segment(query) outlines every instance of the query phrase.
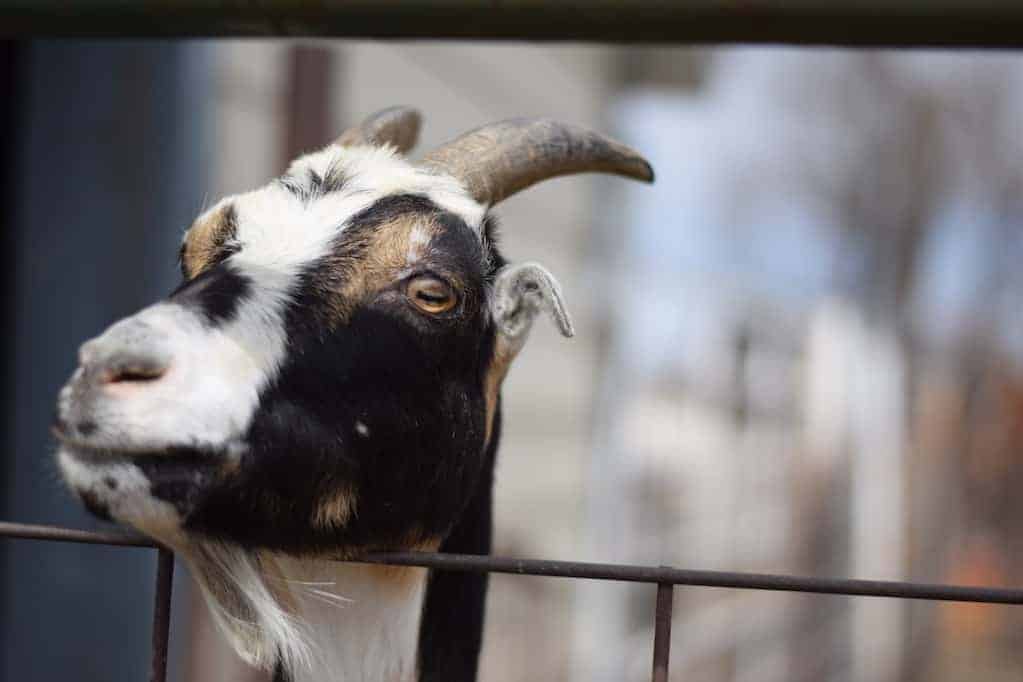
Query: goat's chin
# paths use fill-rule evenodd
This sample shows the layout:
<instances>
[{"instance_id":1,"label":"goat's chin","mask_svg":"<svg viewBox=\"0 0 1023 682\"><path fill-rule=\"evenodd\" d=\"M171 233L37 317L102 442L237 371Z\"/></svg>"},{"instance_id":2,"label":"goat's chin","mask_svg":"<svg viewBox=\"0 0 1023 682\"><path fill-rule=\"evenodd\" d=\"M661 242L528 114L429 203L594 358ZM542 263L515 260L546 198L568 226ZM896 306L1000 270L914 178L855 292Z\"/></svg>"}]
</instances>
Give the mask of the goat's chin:
<instances>
[{"instance_id":1,"label":"goat's chin","mask_svg":"<svg viewBox=\"0 0 1023 682\"><path fill-rule=\"evenodd\" d=\"M193 455L168 453L130 453L96 449L65 443L58 449L57 462L66 483L91 513L100 518L130 526L165 544L177 547L182 539L182 523L188 507L210 478L215 467L211 464L204 466ZM156 494L154 486L173 487L179 491L180 499L167 499Z\"/></svg>"}]
</instances>

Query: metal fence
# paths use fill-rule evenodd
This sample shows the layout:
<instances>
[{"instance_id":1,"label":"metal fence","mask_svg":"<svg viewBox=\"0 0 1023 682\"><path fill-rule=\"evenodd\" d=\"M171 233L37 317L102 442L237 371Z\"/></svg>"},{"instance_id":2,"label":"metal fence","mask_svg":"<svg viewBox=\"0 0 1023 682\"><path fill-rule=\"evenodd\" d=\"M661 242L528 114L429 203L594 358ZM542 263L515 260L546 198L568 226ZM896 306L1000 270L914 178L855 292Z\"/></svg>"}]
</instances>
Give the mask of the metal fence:
<instances>
[{"instance_id":1,"label":"metal fence","mask_svg":"<svg viewBox=\"0 0 1023 682\"><path fill-rule=\"evenodd\" d=\"M673 595L674 585L765 590L837 595L1023 605L1023 589L998 588L852 579L830 579L784 575L679 569L667 567L520 559L490 556L415 552L381 552L344 560L350 562L424 567L439 570L496 573L647 583L656 584L655 619L652 672L652 682L668 682ZM149 548L158 550L158 560L152 634L151 682L166 682L174 557L170 550L145 538L125 533L102 533L50 526L0 522L0 537Z\"/></svg>"}]
</instances>

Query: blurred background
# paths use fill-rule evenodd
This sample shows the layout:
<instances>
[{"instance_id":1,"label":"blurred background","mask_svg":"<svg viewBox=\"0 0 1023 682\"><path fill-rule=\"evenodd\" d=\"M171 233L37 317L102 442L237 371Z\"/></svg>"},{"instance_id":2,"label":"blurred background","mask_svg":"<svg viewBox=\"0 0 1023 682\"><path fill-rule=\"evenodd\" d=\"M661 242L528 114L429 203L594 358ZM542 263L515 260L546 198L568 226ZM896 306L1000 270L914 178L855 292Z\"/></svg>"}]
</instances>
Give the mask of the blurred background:
<instances>
[{"instance_id":1,"label":"blurred background","mask_svg":"<svg viewBox=\"0 0 1023 682\"><path fill-rule=\"evenodd\" d=\"M477 125L510 116L550 115L610 132L647 154L659 174L654 187L587 175L546 183L501 205L504 251L511 260L540 260L561 278L578 332L569 342L541 323L505 385L505 433L498 470L496 552L503 555L1002 586L1023 582L1023 304L1023 59L997 53L645 48L423 43L187 42L172 43L0 43L0 208L5 316L0 511L3 519L96 528L58 482L48 429L55 393L72 369L78 343L174 287L179 236L204 204L270 180L297 154L323 146L350 123L385 105L412 104L425 114L424 149ZM1023 612L1018 608L684 588L676 590L672 679L707 682L1019 680L1023 672ZM8 541L0 542L0 680L143 680L147 672L155 556L146 550ZM494 575L480 680L640 681L650 676L654 587ZM183 569L176 576L171 666L177 682L254 682L265 679L236 660L209 623Z\"/></svg>"}]
</instances>

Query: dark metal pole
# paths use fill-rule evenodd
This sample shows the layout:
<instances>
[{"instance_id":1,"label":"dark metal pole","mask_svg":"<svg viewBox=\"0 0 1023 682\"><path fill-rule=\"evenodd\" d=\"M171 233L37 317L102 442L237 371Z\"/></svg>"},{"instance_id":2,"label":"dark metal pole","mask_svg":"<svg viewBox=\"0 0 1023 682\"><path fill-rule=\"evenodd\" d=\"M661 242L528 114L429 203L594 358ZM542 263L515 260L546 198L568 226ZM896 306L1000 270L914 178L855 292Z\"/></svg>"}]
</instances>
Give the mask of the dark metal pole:
<instances>
[{"instance_id":1,"label":"dark metal pole","mask_svg":"<svg viewBox=\"0 0 1023 682\"><path fill-rule=\"evenodd\" d=\"M133 535L121 532L95 532L51 526L5 522L0 522L0 537L9 537L26 539L49 540L93 544L145 547L158 547L153 541L138 535Z\"/></svg>"},{"instance_id":2,"label":"dark metal pole","mask_svg":"<svg viewBox=\"0 0 1023 682\"><path fill-rule=\"evenodd\" d=\"M741 589L753 589L839 595L1012 604L1023 604L1023 589L947 585L890 581L811 577L629 565L542 560L529 560L487 556L406 552L381 552L350 560L354 562L394 565L420 566L448 570L476 571L556 577L655 583Z\"/></svg>"},{"instance_id":3,"label":"dark metal pole","mask_svg":"<svg viewBox=\"0 0 1023 682\"><path fill-rule=\"evenodd\" d=\"M166 682L168 654L174 560L173 553L161 547L158 551L158 559L152 640L151 682Z\"/></svg>"},{"instance_id":4,"label":"dark metal pole","mask_svg":"<svg viewBox=\"0 0 1023 682\"><path fill-rule=\"evenodd\" d=\"M618 43L777 43L861 46L940 46L1023 47L1023 6L1015 0L886 0L834 2L830 0L600 0L540 3L535 0L433 0L261 0L257 2L217 2L209 0L134 0L0 0L0 37L57 36L61 37L288 36L367 38L582 41Z\"/></svg>"},{"instance_id":5,"label":"dark metal pole","mask_svg":"<svg viewBox=\"0 0 1023 682\"><path fill-rule=\"evenodd\" d=\"M654 640L652 682L668 682L668 676L670 653L673 600L673 586L669 583L658 583L656 597L655 627Z\"/></svg>"}]
</instances>

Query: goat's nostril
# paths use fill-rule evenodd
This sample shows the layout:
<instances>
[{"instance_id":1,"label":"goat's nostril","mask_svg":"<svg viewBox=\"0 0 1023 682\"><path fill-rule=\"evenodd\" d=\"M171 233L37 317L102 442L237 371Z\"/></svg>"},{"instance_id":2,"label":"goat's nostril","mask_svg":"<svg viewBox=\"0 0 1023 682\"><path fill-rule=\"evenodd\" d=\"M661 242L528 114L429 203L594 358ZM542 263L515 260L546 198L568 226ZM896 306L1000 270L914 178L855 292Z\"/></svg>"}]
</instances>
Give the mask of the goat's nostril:
<instances>
[{"instance_id":1,"label":"goat's nostril","mask_svg":"<svg viewBox=\"0 0 1023 682\"><path fill-rule=\"evenodd\" d=\"M143 366L127 366L109 369L104 372L102 376L102 383L108 384L119 383L135 383L152 382L162 377L167 371L167 367L149 366Z\"/></svg>"}]
</instances>

